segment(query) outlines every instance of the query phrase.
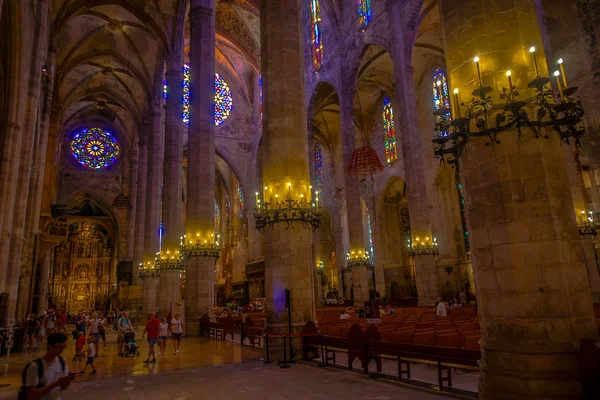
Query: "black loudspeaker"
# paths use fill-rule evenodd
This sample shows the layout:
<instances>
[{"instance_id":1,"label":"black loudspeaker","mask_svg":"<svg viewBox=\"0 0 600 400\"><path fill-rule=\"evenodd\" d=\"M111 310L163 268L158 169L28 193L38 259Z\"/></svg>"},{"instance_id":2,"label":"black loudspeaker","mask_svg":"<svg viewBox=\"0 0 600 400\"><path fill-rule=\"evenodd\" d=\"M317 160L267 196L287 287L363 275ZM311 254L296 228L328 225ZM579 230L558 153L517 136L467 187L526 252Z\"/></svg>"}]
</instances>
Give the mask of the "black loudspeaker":
<instances>
[{"instance_id":1,"label":"black loudspeaker","mask_svg":"<svg viewBox=\"0 0 600 400\"><path fill-rule=\"evenodd\" d=\"M6 327L8 326L7 315L8 297L8 293L1 293L0 296L0 327Z\"/></svg>"},{"instance_id":2,"label":"black loudspeaker","mask_svg":"<svg viewBox=\"0 0 600 400\"><path fill-rule=\"evenodd\" d=\"M117 266L117 282L120 282L125 281L130 285L132 284L133 268L133 261L121 261Z\"/></svg>"}]
</instances>

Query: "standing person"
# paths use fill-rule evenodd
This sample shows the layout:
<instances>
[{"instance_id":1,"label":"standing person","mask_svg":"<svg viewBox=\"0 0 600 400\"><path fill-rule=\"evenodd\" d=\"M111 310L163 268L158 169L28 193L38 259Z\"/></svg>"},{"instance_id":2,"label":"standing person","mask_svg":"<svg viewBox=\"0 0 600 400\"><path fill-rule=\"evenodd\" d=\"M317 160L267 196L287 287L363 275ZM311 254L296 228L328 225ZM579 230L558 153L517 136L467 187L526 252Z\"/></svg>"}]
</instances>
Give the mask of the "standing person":
<instances>
[{"instance_id":1,"label":"standing person","mask_svg":"<svg viewBox=\"0 0 600 400\"><path fill-rule=\"evenodd\" d=\"M171 321L171 329L172 333L173 345L175 356L179 353L181 337L183 333L184 325L183 321L180 317L180 313L175 313L174 317Z\"/></svg>"},{"instance_id":2,"label":"standing person","mask_svg":"<svg viewBox=\"0 0 600 400\"><path fill-rule=\"evenodd\" d=\"M154 346L156 345L157 338L158 338L160 322L155 316L155 312L150 312L148 315L148 319L145 326L144 330L142 334L142 340L147 332L148 339L149 351L147 360L144 361L144 363L155 363L156 361ZM149 359L152 355L152 360Z\"/></svg>"},{"instance_id":3,"label":"standing person","mask_svg":"<svg viewBox=\"0 0 600 400\"><path fill-rule=\"evenodd\" d=\"M84 375L88 365L91 365L92 369L92 370L91 374L95 374L97 371L93 363L96 353L95 351L96 345L94 338L91 335L88 339L87 361L83 371L79 372L80 375Z\"/></svg>"},{"instance_id":4,"label":"standing person","mask_svg":"<svg viewBox=\"0 0 600 400\"><path fill-rule=\"evenodd\" d=\"M161 356L164 356L164 354L166 347L168 336L169 325L166 320L167 319L163 317L160 321L161 322L159 326L159 343L161 354Z\"/></svg>"},{"instance_id":5,"label":"standing person","mask_svg":"<svg viewBox=\"0 0 600 400\"><path fill-rule=\"evenodd\" d=\"M46 332L48 335L53 334L56 328L56 318L54 312L49 312L46 321Z\"/></svg>"},{"instance_id":6,"label":"standing person","mask_svg":"<svg viewBox=\"0 0 600 400\"><path fill-rule=\"evenodd\" d=\"M99 330L100 336L103 342L103 347L106 347L106 329L108 325L107 319L106 318L104 314L101 314L100 319Z\"/></svg>"},{"instance_id":7,"label":"standing person","mask_svg":"<svg viewBox=\"0 0 600 400\"><path fill-rule=\"evenodd\" d=\"M46 314L45 312L44 315L40 316L37 321L38 322L37 333L37 339L38 343L40 343L44 341L46 336L46 328L45 326L47 321Z\"/></svg>"},{"instance_id":8,"label":"standing person","mask_svg":"<svg viewBox=\"0 0 600 400\"><path fill-rule=\"evenodd\" d=\"M66 345L67 339L66 335L59 333L54 333L48 336L46 352L42 357L36 359L27 366L23 375L24 379L19 398L47 400L63 400L62 391L67 389L75 376L70 375L65 361L61 356Z\"/></svg>"},{"instance_id":9,"label":"standing person","mask_svg":"<svg viewBox=\"0 0 600 400\"><path fill-rule=\"evenodd\" d=\"M78 337L76 345L76 352L74 358L73 356L73 361L77 361L78 363L83 360L83 350L85 343L85 336L82 331L78 332Z\"/></svg>"},{"instance_id":10,"label":"standing person","mask_svg":"<svg viewBox=\"0 0 600 400\"><path fill-rule=\"evenodd\" d=\"M60 323L64 334L66 335L67 333L66 327L68 319L67 318L67 314L64 309L63 311L62 309L60 316Z\"/></svg>"},{"instance_id":11,"label":"standing person","mask_svg":"<svg viewBox=\"0 0 600 400\"><path fill-rule=\"evenodd\" d=\"M77 316L75 322L75 330L79 332L83 332L83 333L85 337L86 329L86 323L82 312L80 311Z\"/></svg>"},{"instance_id":12,"label":"standing person","mask_svg":"<svg viewBox=\"0 0 600 400\"><path fill-rule=\"evenodd\" d=\"M94 343L96 348L98 347L100 335L99 329L100 327L100 320L97 313L94 313L89 321L90 337L94 339ZM99 356L99 351L95 350L95 356Z\"/></svg>"},{"instance_id":13,"label":"standing person","mask_svg":"<svg viewBox=\"0 0 600 400\"><path fill-rule=\"evenodd\" d=\"M461 301L462 305L466 305L467 303L467 296L464 290L459 294L460 303Z\"/></svg>"},{"instance_id":14,"label":"standing person","mask_svg":"<svg viewBox=\"0 0 600 400\"><path fill-rule=\"evenodd\" d=\"M26 330L29 346L29 348L32 349L35 347L34 344L34 339L36 335L38 323L33 314L30 314L29 318L27 322L27 332Z\"/></svg>"},{"instance_id":15,"label":"standing person","mask_svg":"<svg viewBox=\"0 0 600 400\"><path fill-rule=\"evenodd\" d=\"M119 308L116 308L116 310L113 316L112 327L113 331L118 331L118 322L122 315Z\"/></svg>"},{"instance_id":16,"label":"standing person","mask_svg":"<svg viewBox=\"0 0 600 400\"><path fill-rule=\"evenodd\" d=\"M124 341L124 335L125 331L132 328L132 326L129 318L129 314L126 310L122 315L117 321L117 325L118 335L117 339L118 347L118 354L121 355L123 351Z\"/></svg>"}]
</instances>

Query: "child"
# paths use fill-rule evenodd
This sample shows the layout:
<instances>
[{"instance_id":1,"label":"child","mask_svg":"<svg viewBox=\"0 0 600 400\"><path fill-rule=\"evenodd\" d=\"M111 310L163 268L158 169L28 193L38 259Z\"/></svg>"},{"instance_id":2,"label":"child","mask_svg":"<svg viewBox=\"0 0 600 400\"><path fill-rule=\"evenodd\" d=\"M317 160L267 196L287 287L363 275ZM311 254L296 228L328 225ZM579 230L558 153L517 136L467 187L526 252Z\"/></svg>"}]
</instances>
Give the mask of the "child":
<instances>
[{"instance_id":1,"label":"child","mask_svg":"<svg viewBox=\"0 0 600 400\"><path fill-rule=\"evenodd\" d=\"M166 321L166 318L162 317L160 321L159 330L159 342L161 354L161 356L164 356L164 350L165 352L167 342L169 325Z\"/></svg>"},{"instance_id":2,"label":"child","mask_svg":"<svg viewBox=\"0 0 600 400\"><path fill-rule=\"evenodd\" d=\"M82 361L84 356L83 355L83 349L85 342L85 337L84 333L82 331L78 332L78 337L76 347L76 353L73 359L73 361Z\"/></svg>"},{"instance_id":3,"label":"child","mask_svg":"<svg viewBox=\"0 0 600 400\"><path fill-rule=\"evenodd\" d=\"M88 340L87 361L85 366L83 370L78 374L83 375L84 375L88 365L91 365L92 369L92 370L91 374L95 374L97 371L93 363L96 354L95 349L96 338L92 337L89 337Z\"/></svg>"}]
</instances>

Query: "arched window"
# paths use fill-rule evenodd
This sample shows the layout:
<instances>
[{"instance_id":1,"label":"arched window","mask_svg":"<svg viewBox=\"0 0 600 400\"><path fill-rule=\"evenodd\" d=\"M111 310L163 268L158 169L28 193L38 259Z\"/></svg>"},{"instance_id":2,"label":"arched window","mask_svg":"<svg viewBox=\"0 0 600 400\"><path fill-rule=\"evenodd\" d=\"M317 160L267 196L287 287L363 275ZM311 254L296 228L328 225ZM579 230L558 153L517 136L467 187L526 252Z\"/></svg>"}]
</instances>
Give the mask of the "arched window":
<instances>
[{"instance_id":1,"label":"arched window","mask_svg":"<svg viewBox=\"0 0 600 400\"><path fill-rule=\"evenodd\" d=\"M372 19L372 15L371 0L357 0L358 2L358 13L359 21L361 26L366 27Z\"/></svg>"},{"instance_id":2,"label":"arched window","mask_svg":"<svg viewBox=\"0 0 600 400\"><path fill-rule=\"evenodd\" d=\"M311 38L312 42L313 64L316 70L320 69L323 61L323 46L322 41L321 20L320 5L319 0L310 0L311 22Z\"/></svg>"},{"instance_id":3,"label":"arched window","mask_svg":"<svg viewBox=\"0 0 600 400\"><path fill-rule=\"evenodd\" d=\"M215 125L220 125L227 119L231 112L232 108L232 96L231 91L226 81L216 72L214 82L214 91L215 95L214 100L214 117ZM189 125L190 105L190 77L191 79L189 63L183 66L183 90L182 101L183 105L182 118L185 123Z\"/></svg>"},{"instance_id":4,"label":"arched window","mask_svg":"<svg viewBox=\"0 0 600 400\"><path fill-rule=\"evenodd\" d=\"M260 76L259 79L259 105L260 117L262 121L263 113L263 83L262 76Z\"/></svg>"},{"instance_id":5,"label":"arched window","mask_svg":"<svg viewBox=\"0 0 600 400\"><path fill-rule=\"evenodd\" d=\"M315 159L315 171L316 183L318 187L323 187L324 183L323 159L321 146L320 142L315 145L315 151L314 155Z\"/></svg>"},{"instance_id":6,"label":"arched window","mask_svg":"<svg viewBox=\"0 0 600 400\"><path fill-rule=\"evenodd\" d=\"M100 128L87 128L81 130L74 135L71 141L70 145L72 156L78 163L87 168L92 169L100 169L108 167L114 163L120 154L120 148L118 142L114 136L109 132Z\"/></svg>"},{"instance_id":7,"label":"arched window","mask_svg":"<svg viewBox=\"0 0 600 400\"><path fill-rule=\"evenodd\" d=\"M240 186L239 185L237 189L238 201L238 217L243 218L244 218L245 214L244 209L244 196L242 190Z\"/></svg>"},{"instance_id":8,"label":"arched window","mask_svg":"<svg viewBox=\"0 0 600 400\"><path fill-rule=\"evenodd\" d=\"M388 164L392 164L398 157L397 151L393 109L391 102L389 98L385 98L383 104L383 123L385 139L385 146L386 160Z\"/></svg>"},{"instance_id":9,"label":"arched window","mask_svg":"<svg viewBox=\"0 0 600 400\"><path fill-rule=\"evenodd\" d=\"M367 209L367 228L369 244L369 250L371 261L371 263L374 263L374 250L373 237L371 219L370 213L369 213Z\"/></svg>"},{"instance_id":10,"label":"arched window","mask_svg":"<svg viewBox=\"0 0 600 400\"><path fill-rule=\"evenodd\" d=\"M442 69L438 67L435 71L432 77L433 101L435 110L439 109L444 108L450 109L450 100L448 86L446 77L445 73Z\"/></svg>"},{"instance_id":11,"label":"arched window","mask_svg":"<svg viewBox=\"0 0 600 400\"><path fill-rule=\"evenodd\" d=\"M215 238L217 238L220 233L221 218L219 205L216 199L215 198L214 207L214 216L215 234Z\"/></svg>"}]
</instances>

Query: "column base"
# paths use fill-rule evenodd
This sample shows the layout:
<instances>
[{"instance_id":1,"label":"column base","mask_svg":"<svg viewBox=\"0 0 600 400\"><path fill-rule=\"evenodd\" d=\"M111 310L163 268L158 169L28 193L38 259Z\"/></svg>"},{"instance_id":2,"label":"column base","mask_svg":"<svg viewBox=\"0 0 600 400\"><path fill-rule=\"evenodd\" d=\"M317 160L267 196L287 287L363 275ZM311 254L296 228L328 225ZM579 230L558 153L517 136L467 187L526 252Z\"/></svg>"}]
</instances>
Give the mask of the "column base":
<instances>
[{"instance_id":1,"label":"column base","mask_svg":"<svg viewBox=\"0 0 600 400\"><path fill-rule=\"evenodd\" d=\"M511 351L486 349L482 347L482 358L479 362L481 370L478 386L478 392L480 400L503 400L507 399L516 400L549 399L582 399L582 391L577 362L576 350L546 348L542 350L527 348L518 349L513 347Z\"/></svg>"}]
</instances>

